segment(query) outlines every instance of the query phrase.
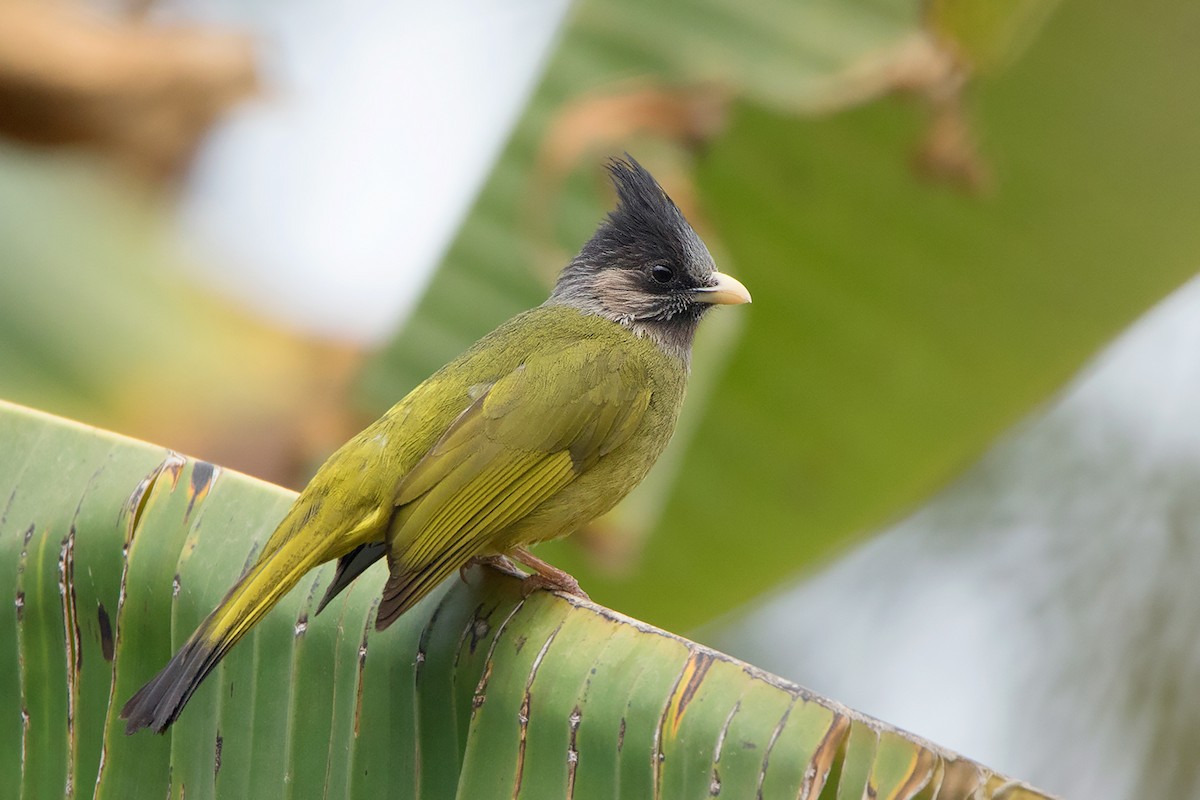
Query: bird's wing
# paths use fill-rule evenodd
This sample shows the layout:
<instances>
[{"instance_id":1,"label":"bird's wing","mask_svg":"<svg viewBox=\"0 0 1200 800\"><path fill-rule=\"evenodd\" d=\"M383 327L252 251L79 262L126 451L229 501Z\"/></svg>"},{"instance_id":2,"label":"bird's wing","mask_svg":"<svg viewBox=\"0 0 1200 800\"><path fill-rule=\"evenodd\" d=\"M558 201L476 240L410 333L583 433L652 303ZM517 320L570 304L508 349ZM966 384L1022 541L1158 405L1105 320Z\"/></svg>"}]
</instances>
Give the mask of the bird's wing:
<instances>
[{"instance_id":1,"label":"bird's wing","mask_svg":"<svg viewBox=\"0 0 1200 800\"><path fill-rule=\"evenodd\" d=\"M378 612L377 625L384 627L472 556L488 551L496 534L521 519L630 437L641 421L651 397L644 370L634 360L592 341L583 341L531 359L490 386L456 420L396 488L397 511L389 555L392 573Z\"/></svg>"}]
</instances>

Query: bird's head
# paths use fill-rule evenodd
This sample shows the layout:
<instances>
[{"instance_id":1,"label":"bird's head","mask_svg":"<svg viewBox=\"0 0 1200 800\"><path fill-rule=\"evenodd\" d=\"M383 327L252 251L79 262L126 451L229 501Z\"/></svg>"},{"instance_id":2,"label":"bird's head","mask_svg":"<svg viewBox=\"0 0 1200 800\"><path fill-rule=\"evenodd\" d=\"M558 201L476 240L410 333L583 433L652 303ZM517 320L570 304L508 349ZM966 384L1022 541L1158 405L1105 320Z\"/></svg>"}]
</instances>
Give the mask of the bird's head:
<instances>
[{"instance_id":1,"label":"bird's head","mask_svg":"<svg viewBox=\"0 0 1200 800\"><path fill-rule=\"evenodd\" d=\"M568 305L608 318L656 341L667 351L687 359L699 320L713 305L750 303L750 294L738 280L716 271L711 254L677 207L649 172L628 155L625 160L612 160L608 166L618 194L618 204L559 277L548 303Z\"/></svg>"}]
</instances>

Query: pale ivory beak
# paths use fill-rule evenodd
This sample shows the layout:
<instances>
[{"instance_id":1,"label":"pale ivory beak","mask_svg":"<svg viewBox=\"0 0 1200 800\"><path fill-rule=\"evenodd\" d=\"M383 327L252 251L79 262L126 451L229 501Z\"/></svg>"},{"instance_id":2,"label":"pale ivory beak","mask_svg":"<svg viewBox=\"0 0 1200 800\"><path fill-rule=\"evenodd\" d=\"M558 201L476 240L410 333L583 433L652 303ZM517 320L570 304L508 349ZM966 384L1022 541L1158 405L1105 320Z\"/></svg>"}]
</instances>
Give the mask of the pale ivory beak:
<instances>
[{"instance_id":1,"label":"pale ivory beak","mask_svg":"<svg viewBox=\"0 0 1200 800\"><path fill-rule=\"evenodd\" d=\"M715 285L694 290L694 301L710 304L724 304L733 305L751 303L751 295L744 285L736 279L728 275L715 271L712 276L715 281Z\"/></svg>"}]
</instances>

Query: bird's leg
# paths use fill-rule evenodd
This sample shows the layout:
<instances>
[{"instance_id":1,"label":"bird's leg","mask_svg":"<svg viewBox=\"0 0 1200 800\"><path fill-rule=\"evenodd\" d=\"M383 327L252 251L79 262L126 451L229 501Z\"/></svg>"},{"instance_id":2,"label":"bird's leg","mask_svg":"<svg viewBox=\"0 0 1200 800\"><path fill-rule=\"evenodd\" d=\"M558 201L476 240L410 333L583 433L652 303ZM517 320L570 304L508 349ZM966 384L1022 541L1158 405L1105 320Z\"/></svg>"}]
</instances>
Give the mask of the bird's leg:
<instances>
[{"instance_id":1,"label":"bird's leg","mask_svg":"<svg viewBox=\"0 0 1200 800\"><path fill-rule=\"evenodd\" d=\"M522 592L525 597L538 589L547 589L561 592L585 599L590 599L573 576L536 557L525 548L512 548L508 554L533 570L534 574L524 578L522 585Z\"/></svg>"},{"instance_id":2,"label":"bird's leg","mask_svg":"<svg viewBox=\"0 0 1200 800\"><path fill-rule=\"evenodd\" d=\"M503 572L512 573L517 573L518 571L514 564L505 555L491 555L487 556L475 556L468 560L459 570L461 580L465 583L467 583L466 571L473 566L490 566Z\"/></svg>"}]
</instances>

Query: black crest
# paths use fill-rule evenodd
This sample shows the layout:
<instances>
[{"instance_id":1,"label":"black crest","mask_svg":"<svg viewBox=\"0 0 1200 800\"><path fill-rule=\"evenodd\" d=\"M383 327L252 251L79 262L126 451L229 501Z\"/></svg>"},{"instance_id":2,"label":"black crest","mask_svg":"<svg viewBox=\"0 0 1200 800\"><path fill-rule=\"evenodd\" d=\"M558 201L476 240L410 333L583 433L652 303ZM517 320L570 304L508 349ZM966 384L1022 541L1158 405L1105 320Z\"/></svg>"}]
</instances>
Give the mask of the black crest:
<instances>
[{"instance_id":1,"label":"black crest","mask_svg":"<svg viewBox=\"0 0 1200 800\"><path fill-rule=\"evenodd\" d=\"M612 266L632 268L658 261L690 266L698 254L706 251L679 209L651 174L627 153L625 159L612 159L607 165L618 196L618 204L580 253L581 260L592 263L605 262Z\"/></svg>"}]
</instances>

